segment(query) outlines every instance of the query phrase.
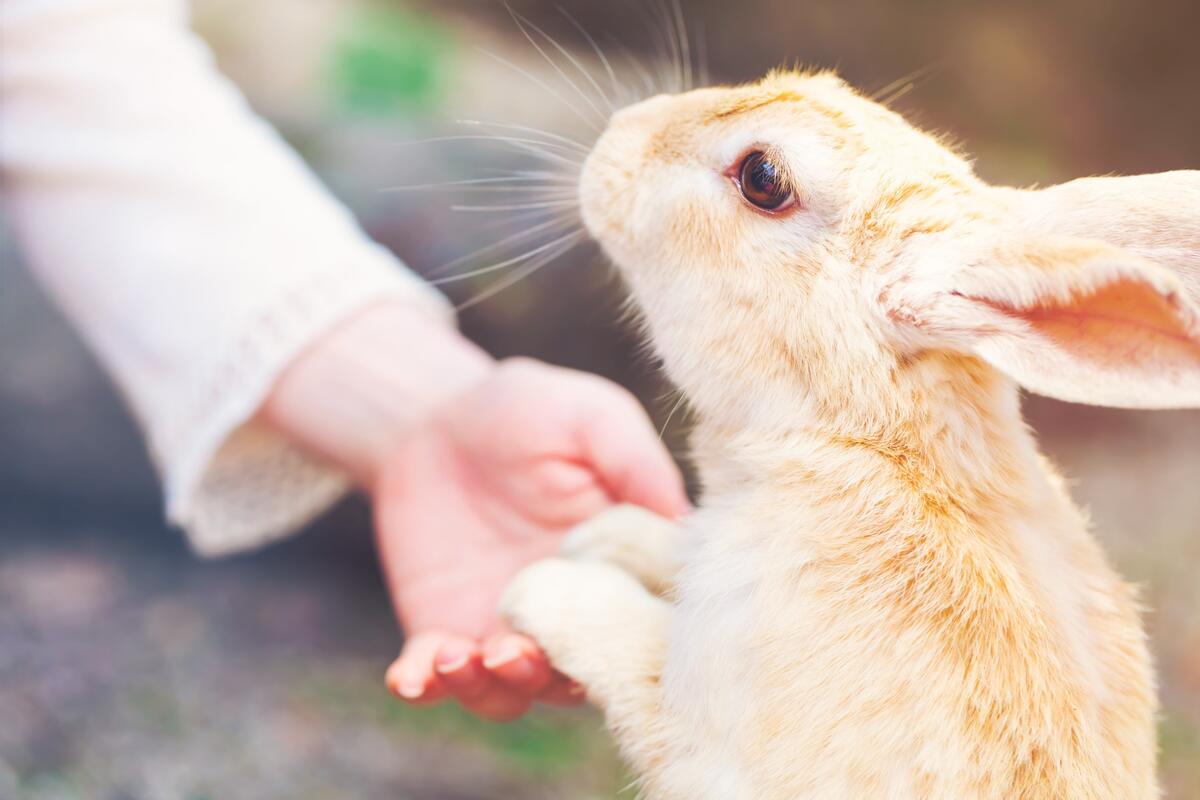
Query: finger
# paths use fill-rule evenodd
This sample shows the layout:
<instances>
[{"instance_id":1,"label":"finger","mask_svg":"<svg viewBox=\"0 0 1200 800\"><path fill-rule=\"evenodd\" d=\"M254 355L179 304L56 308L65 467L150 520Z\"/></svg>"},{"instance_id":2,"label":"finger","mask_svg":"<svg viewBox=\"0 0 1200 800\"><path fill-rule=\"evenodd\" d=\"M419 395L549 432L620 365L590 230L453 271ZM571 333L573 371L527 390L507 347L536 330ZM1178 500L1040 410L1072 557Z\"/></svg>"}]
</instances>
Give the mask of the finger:
<instances>
[{"instance_id":1,"label":"finger","mask_svg":"<svg viewBox=\"0 0 1200 800\"><path fill-rule=\"evenodd\" d=\"M390 692L408 703L430 703L443 699L447 693L434 671L434 656L445 638L443 634L429 632L416 635L406 641L400 655L389 667L385 676L385 682Z\"/></svg>"},{"instance_id":2,"label":"finger","mask_svg":"<svg viewBox=\"0 0 1200 800\"><path fill-rule=\"evenodd\" d=\"M513 691L531 697L536 695L549 685L554 675L545 654L530 638L514 633L504 633L485 641L483 648L483 667Z\"/></svg>"},{"instance_id":3,"label":"finger","mask_svg":"<svg viewBox=\"0 0 1200 800\"><path fill-rule=\"evenodd\" d=\"M461 701L466 701L482 696L490 690L494 681L482 664L482 658L479 646L474 640L463 636L446 635L434 657L433 664L439 680L448 692Z\"/></svg>"},{"instance_id":4,"label":"finger","mask_svg":"<svg viewBox=\"0 0 1200 800\"><path fill-rule=\"evenodd\" d=\"M498 682L493 682L492 687L484 694L470 700L460 701L465 709L482 718L498 722L506 722L516 719L528 711L532 704L532 698L509 689Z\"/></svg>"},{"instance_id":5,"label":"finger","mask_svg":"<svg viewBox=\"0 0 1200 800\"><path fill-rule=\"evenodd\" d=\"M538 695L537 700L550 705L563 706L578 706L587 700L586 692L583 686L559 673L554 673L554 677L544 690Z\"/></svg>"},{"instance_id":6,"label":"finger","mask_svg":"<svg viewBox=\"0 0 1200 800\"><path fill-rule=\"evenodd\" d=\"M681 517L690 510L680 470L662 443L648 416L637 401L625 391L605 384L608 391L591 393L589 407L582 407L578 425L585 451L614 500L639 505L669 519Z\"/></svg>"}]
</instances>

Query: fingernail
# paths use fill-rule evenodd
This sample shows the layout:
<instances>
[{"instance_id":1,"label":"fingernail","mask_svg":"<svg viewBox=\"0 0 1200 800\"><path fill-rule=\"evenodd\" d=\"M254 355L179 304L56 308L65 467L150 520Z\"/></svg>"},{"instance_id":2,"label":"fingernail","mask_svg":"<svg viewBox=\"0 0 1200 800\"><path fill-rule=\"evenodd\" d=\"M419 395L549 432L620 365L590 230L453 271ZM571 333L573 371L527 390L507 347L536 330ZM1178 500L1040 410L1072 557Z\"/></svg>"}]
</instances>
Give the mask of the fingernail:
<instances>
[{"instance_id":1,"label":"fingernail","mask_svg":"<svg viewBox=\"0 0 1200 800\"><path fill-rule=\"evenodd\" d=\"M417 681L402 681L398 688L398 693L402 698L411 700L419 698L425 693L425 687L423 682Z\"/></svg>"},{"instance_id":2,"label":"fingernail","mask_svg":"<svg viewBox=\"0 0 1200 800\"><path fill-rule=\"evenodd\" d=\"M523 652L519 648L508 646L500 649L498 652L486 657L483 663L488 670L492 670L510 664L523 656Z\"/></svg>"},{"instance_id":3,"label":"fingernail","mask_svg":"<svg viewBox=\"0 0 1200 800\"><path fill-rule=\"evenodd\" d=\"M457 672L466 666L470 659L469 654L462 654L443 662L435 663L435 670L441 674L447 674Z\"/></svg>"}]
</instances>

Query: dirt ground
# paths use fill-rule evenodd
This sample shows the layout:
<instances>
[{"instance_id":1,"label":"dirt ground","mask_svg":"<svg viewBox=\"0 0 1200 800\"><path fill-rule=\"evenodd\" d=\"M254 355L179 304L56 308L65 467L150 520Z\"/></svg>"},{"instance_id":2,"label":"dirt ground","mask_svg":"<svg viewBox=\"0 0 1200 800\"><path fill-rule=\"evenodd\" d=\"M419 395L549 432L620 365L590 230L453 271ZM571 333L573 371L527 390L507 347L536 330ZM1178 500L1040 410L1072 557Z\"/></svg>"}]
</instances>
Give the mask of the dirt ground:
<instances>
[{"instance_id":1,"label":"dirt ground","mask_svg":"<svg viewBox=\"0 0 1200 800\"><path fill-rule=\"evenodd\" d=\"M63 521L54 526L6 517L0 557L0 797L37 799L124 798L399 798L415 800L613 797L624 780L593 713L542 713L509 727L476 722L451 709L411 710L392 700L382 688L382 670L399 641L366 549L362 524L315 530L307 541L224 563L204 564L194 561L171 532L149 525L136 535L114 527Z\"/></svg>"}]
</instances>

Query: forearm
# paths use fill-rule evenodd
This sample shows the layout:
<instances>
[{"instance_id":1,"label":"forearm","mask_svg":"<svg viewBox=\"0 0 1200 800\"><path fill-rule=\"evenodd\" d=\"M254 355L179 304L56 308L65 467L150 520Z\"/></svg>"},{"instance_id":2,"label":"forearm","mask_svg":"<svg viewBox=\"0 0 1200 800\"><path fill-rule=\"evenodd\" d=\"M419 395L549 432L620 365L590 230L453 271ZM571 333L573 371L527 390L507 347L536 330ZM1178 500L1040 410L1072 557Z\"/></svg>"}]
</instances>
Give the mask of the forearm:
<instances>
[{"instance_id":1,"label":"forearm","mask_svg":"<svg viewBox=\"0 0 1200 800\"><path fill-rule=\"evenodd\" d=\"M276 435L256 414L286 367L369 307L386 302L441 320L442 339L429 333L430 349L447 363L467 364L469 348L451 333L447 302L362 233L346 209L330 197L278 135L252 114L237 91L216 72L206 47L181 26L180 6L167 0L0 0L4 52L0 62L0 176L6 219L26 252L27 262L112 374L140 424L163 481L169 518L186 529L196 550L216 555L260 545L294 530L338 496L346 479L312 451L359 471L367 461L345 451L342 432L316 443ZM420 407L418 386L405 394L405 415ZM411 341L400 339L395 358L416 359Z\"/></svg>"},{"instance_id":2,"label":"forearm","mask_svg":"<svg viewBox=\"0 0 1200 800\"><path fill-rule=\"evenodd\" d=\"M490 358L446 322L408 304L391 302L371 306L336 328L300 356L281 374L258 415L263 422L313 453L345 469L362 486L372 485L380 463L412 424L424 418L439 405L484 378L493 366Z\"/></svg>"}]
</instances>

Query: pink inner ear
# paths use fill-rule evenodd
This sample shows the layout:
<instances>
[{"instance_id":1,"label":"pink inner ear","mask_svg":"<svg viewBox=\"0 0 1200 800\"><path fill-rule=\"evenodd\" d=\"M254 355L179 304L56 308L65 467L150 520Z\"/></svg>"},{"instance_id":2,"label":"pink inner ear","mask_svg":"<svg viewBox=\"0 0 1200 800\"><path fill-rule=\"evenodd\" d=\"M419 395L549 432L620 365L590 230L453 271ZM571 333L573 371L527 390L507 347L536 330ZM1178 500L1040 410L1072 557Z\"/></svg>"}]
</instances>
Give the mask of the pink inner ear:
<instances>
[{"instance_id":1,"label":"pink inner ear","mask_svg":"<svg viewBox=\"0 0 1200 800\"><path fill-rule=\"evenodd\" d=\"M1008 315L1024 320L1035 332L1078 359L1084 359L1098 367L1128 368L1134 365L1155 370L1166 364L1176 366L1191 365L1200 366L1200 340L1188 331L1180 310L1170 300L1139 281L1119 280L1090 294L1073 296L1071 300L1027 309L1017 309L990 300L986 303Z\"/></svg>"}]
</instances>

